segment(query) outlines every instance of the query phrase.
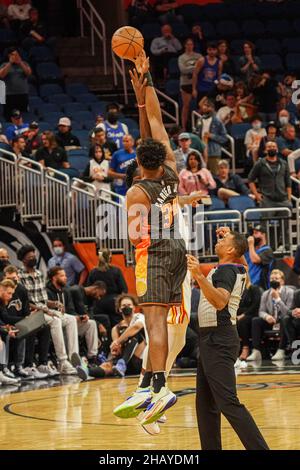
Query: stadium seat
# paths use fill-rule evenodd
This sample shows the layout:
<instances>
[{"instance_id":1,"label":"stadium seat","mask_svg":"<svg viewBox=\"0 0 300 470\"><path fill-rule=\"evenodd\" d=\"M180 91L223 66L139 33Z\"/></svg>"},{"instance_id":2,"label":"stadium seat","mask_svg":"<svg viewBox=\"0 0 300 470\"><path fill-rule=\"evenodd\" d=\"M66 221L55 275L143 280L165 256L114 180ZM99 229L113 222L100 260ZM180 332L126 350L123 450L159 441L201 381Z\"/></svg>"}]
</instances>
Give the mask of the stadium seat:
<instances>
[{"instance_id":1,"label":"stadium seat","mask_svg":"<svg viewBox=\"0 0 300 470\"><path fill-rule=\"evenodd\" d=\"M296 18L300 18L300 4L299 0L293 0L290 2L286 2L285 14L284 15L285 17L293 19Z\"/></svg>"},{"instance_id":2,"label":"stadium seat","mask_svg":"<svg viewBox=\"0 0 300 470\"><path fill-rule=\"evenodd\" d=\"M225 203L220 199L216 197L211 197L212 203L211 205L207 206L205 206L205 212L209 212L216 211L225 210ZM208 218L210 220L216 220L222 217L223 216L217 215L209 215Z\"/></svg>"},{"instance_id":3,"label":"stadium seat","mask_svg":"<svg viewBox=\"0 0 300 470\"><path fill-rule=\"evenodd\" d=\"M255 18L256 16L254 5L254 4L248 1L247 2L243 2L242 8L241 8L239 3L236 3L229 5L230 14L230 18L234 18L240 21L244 20L249 19Z\"/></svg>"},{"instance_id":4,"label":"stadium seat","mask_svg":"<svg viewBox=\"0 0 300 470\"><path fill-rule=\"evenodd\" d=\"M274 20L269 20L266 25L266 31L269 35L274 36L284 37L289 35L291 30L291 23L286 19L272 19Z\"/></svg>"},{"instance_id":5,"label":"stadium seat","mask_svg":"<svg viewBox=\"0 0 300 470\"><path fill-rule=\"evenodd\" d=\"M86 84L80 83L69 83L71 84L67 84L65 88L66 89L66 93L70 95L71 96L75 97L80 94L84 94L89 93L89 89Z\"/></svg>"},{"instance_id":6,"label":"stadium seat","mask_svg":"<svg viewBox=\"0 0 300 470\"><path fill-rule=\"evenodd\" d=\"M0 29L0 43L2 47L7 47L17 42L17 39L16 34L13 30L7 29Z\"/></svg>"},{"instance_id":7,"label":"stadium seat","mask_svg":"<svg viewBox=\"0 0 300 470\"><path fill-rule=\"evenodd\" d=\"M260 56L261 61L263 69L270 70L275 72L279 72L283 70L284 68L281 57L279 55L275 54L266 54Z\"/></svg>"},{"instance_id":8,"label":"stadium seat","mask_svg":"<svg viewBox=\"0 0 300 470\"><path fill-rule=\"evenodd\" d=\"M282 45L283 49L288 53L299 53L300 51L300 40L299 38L295 38L289 37L283 40Z\"/></svg>"},{"instance_id":9,"label":"stadium seat","mask_svg":"<svg viewBox=\"0 0 300 470\"><path fill-rule=\"evenodd\" d=\"M251 129L251 124L247 123L242 123L238 124L233 124L231 127L231 134L234 139L244 139L245 137L246 132L250 129Z\"/></svg>"},{"instance_id":10,"label":"stadium seat","mask_svg":"<svg viewBox=\"0 0 300 470\"><path fill-rule=\"evenodd\" d=\"M41 63L37 64L36 71L37 76L39 81L41 82L52 81L61 81L63 77L62 74L61 70L56 63L52 62L43 62L45 63Z\"/></svg>"},{"instance_id":11,"label":"stadium seat","mask_svg":"<svg viewBox=\"0 0 300 470\"><path fill-rule=\"evenodd\" d=\"M281 18L285 16L285 9L283 5L279 4L274 4L273 2L272 6L268 3L256 3L255 6L255 13L257 17L261 18L270 19L277 18Z\"/></svg>"},{"instance_id":12,"label":"stadium seat","mask_svg":"<svg viewBox=\"0 0 300 470\"><path fill-rule=\"evenodd\" d=\"M256 206L255 201L251 198L247 196L237 196L229 198L228 203L228 208L231 210L237 210L241 212L242 214L246 209L255 208Z\"/></svg>"},{"instance_id":13,"label":"stadium seat","mask_svg":"<svg viewBox=\"0 0 300 470\"><path fill-rule=\"evenodd\" d=\"M89 121L93 120L94 116L92 112L88 111L78 111L80 112L73 113L73 118L75 121L85 123L85 121Z\"/></svg>"},{"instance_id":14,"label":"stadium seat","mask_svg":"<svg viewBox=\"0 0 300 470\"><path fill-rule=\"evenodd\" d=\"M81 94L74 97L77 103L78 102L88 104L96 102L98 102L98 100L97 96L91 93L83 93L85 94Z\"/></svg>"},{"instance_id":15,"label":"stadium seat","mask_svg":"<svg viewBox=\"0 0 300 470\"><path fill-rule=\"evenodd\" d=\"M278 39L266 38L264 39L260 39L256 41L256 46L258 54L281 54L282 50L282 47Z\"/></svg>"},{"instance_id":16,"label":"stadium seat","mask_svg":"<svg viewBox=\"0 0 300 470\"><path fill-rule=\"evenodd\" d=\"M55 58L54 54L52 50L46 46L37 46L32 48L31 48L29 52L29 60L33 62L33 64L35 64L43 62L54 62Z\"/></svg>"},{"instance_id":17,"label":"stadium seat","mask_svg":"<svg viewBox=\"0 0 300 470\"><path fill-rule=\"evenodd\" d=\"M38 113L38 110L46 103L38 96L29 96L29 108L31 112L35 112Z\"/></svg>"},{"instance_id":18,"label":"stadium seat","mask_svg":"<svg viewBox=\"0 0 300 470\"><path fill-rule=\"evenodd\" d=\"M42 104L38 107L37 112L38 116L45 119L48 115L48 113L56 112L61 114L61 107L59 106L55 103L48 103L42 102Z\"/></svg>"},{"instance_id":19,"label":"stadium seat","mask_svg":"<svg viewBox=\"0 0 300 470\"><path fill-rule=\"evenodd\" d=\"M245 36L249 38L256 37L261 37L265 36L265 27L263 22L256 19L252 19L254 20L247 20L243 22L242 27L243 32Z\"/></svg>"},{"instance_id":20,"label":"stadium seat","mask_svg":"<svg viewBox=\"0 0 300 470\"><path fill-rule=\"evenodd\" d=\"M58 122L61 117L64 117L64 114L61 112L48 112L46 117L47 121L51 126L52 128L57 126Z\"/></svg>"},{"instance_id":21,"label":"stadium seat","mask_svg":"<svg viewBox=\"0 0 300 470\"><path fill-rule=\"evenodd\" d=\"M93 130L95 128L96 124L95 125L95 120L93 119L94 120L89 120L82 122L83 129L85 129L89 131Z\"/></svg>"},{"instance_id":22,"label":"stadium seat","mask_svg":"<svg viewBox=\"0 0 300 470\"><path fill-rule=\"evenodd\" d=\"M26 123L30 123L32 121L36 120L36 114L35 116L34 112L22 112L23 121Z\"/></svg>"},{"instance_id":23,"label":"stadium seat","mask_svg":"<svg viewBox=\"0 0 300 470\"><path fill-rule=\"evenodd\" d=\"M61 86L57 84L51 84L47 83L49 84L44 84L40 86L40 93L39 93L41 97L46 99L54 94L64 93L63 92L63 90Z\"/></svg>"},{"instance_id":24,"label":"stadium seat","mask_svg":"<svg viewBox=\"0 0 300 470\"><path fill-rule=\"evenodd\" d=\"M211 21L216 21L225 19L230 18L231 12L229 8L226 5L222 4L208 4L203 7L202 14L206 17Z\"/></svg>"},{"instance_id":25,"label":"stadium seat","mask_svg":"<svg viewBox=\"0 0 300 470\"><path fill-rule=\"evenodd\" d=\"M72 167L70 168L65 168L58 170L62 173L66 174L71 179L75 178L79 178L80 176L80 171L77 169Z\"/></svg>"},{"instance_id":26,"label":"stadium seat","mask_svg":"<svg viewBox=\"0 0 300 470\"><path fill-rule=\"evenodd\" d=\"M145 24L141 27L141 31L145 40L148 41L160 36L161 36L161 25L158 23L147 23L149 24Z\"/></svg>"},{"instance_id":27,"label":"stadium seat","mask_svg":"<svg viewBox=\"0 0 300 470\"><path fill-rule=\"evenodd\" d=\"M83 123L79 122L76 121L72 119L72 130L77 132L79 131L83 131L84 125L83 127ZM84 132L86 132L85 130Z\"/></svg>"},{"instance_id":28,"label":"stadium seat","mask_svg":"<svg viewBox=\"0 0 300 470\"><path fill-rule=\"evenodd\" d=\"M73 115L79 112L86 111L88 111L88 106L83 103L78 103L72 102L74 103L68 103L63 106L63 111L64 109L65 114L71 118L73 118Z\"/></svg>"},{"instance_id":29,"label":"stadium seat","mask_svg":"<svg viewBox=\"0 0 300 470\"><path fill-rule=\"evenodd\" d=\"M184 19L187 24L191 25L198 21L200 21L203 17L203 7L200 6L195 4L196 5L190 4L186 4L178 8L178 14L183 16Z\"/></svg>"},{"instance_id":30,"label":"stadium seat","mask_svg":"<svg viewBox=\"0 0 300 470\"><path fill-rule=\"evenodd\" d=\"M39 128L40 132L44 132L48 130L53 130L53 125L48 122L44 121L43 122L39 122Z\"/></svg>"},{"instance_id":31,"label":"stadium seat","mask_svg":"<svg viewBox=\"0 0 300 470\"><path fill-rule=\"evenodd\" d=\"M201 21L201 26L203 33L204 37L209 40L214 39L217 37L217 34L213 23L209 22Z\"/></svg>"},{"instance_id":32,"label":"stadium seat","mask_svg":"<svg viewBox=\"0 0 300 470\"><path fill-rule=\"evenodd\" d=\"M185 23L178 22L176 23L172 23L172 28L174 36L180 39L184 39L188 37L190 34L190 33L189 29Z\"/></svg>"},{"instance_id":33,"label":"stadium seat","mask_svg":"<svg viewBox=\"0 0 300 470\"><path fill-rule=\"evenodd\" d=\"M100 115L105 116L106 114L106 108L108 104L108 102L102 101L98 101L94 103L89 103L89 108L93 113L96 117L96 115Z\"/></svg>"},{"instance_id":34,"label":"stadium seat","mask_svg":"<svg viewBox=\"0 0 300 470\"><path fill-rule=\"evenodd\" d=\"M137 129L132 129L131 132L131 134L134 139L135 140L140 137L140 130L136 128Z\"/></svg>"},{"instance_id":35,"label":"stadium seat","mask_svg":"<svg viewBox=\"0 0 300 470\"><path fill-rule=\"evenodd\" d=\"M72 150L68 152L68 160L72 168L74 168L81 172L84 170L89 162L88 151L84 149L78 149L76 150Z\"/></svg>"},{"instance_id":36,"label":"stadium seat","mask_svg":"<svg viewBox=\"0 0 300 470\"><path fill-rule=\"evenodd\" d=\"M180 70L178 64L178 58L171 58L168 63L168 74L170 78L174 78L178 79L180 75Z\"/></svg>"},{"instance_id":37,"label":"stadium seat","mask_svg":"<svg viewBox=\"0 0 300 470\"><path fill-rule=\"evenodd\" d=\"M243 39L234 39L236 40L232 40L230 44L230 49L233 54L235 54L239 55L239 56L243 54L243 47L245 40Z\"/></svg>"},{"instance_id":38,"label":"stadium seat","mask_svg":"<svg viewBox=\"0 0 300 470\"><path fill-rule=\"evenodd\" d=\"M72 124L72 130L75 131L75 134L79 139L82 147L89 147L90 144L89 133L87 130L82 130L84 129L79 130L74 128L73 121Z\"/></svg>"},{"instance_id":39,"label":"stadium seat","mask_svg":"<svg viewBox=\"0 0 300 470\"><path fill-rule=\"evenodd\" d=\"M297 35L299 35L300 33L300 18L299 18L295 20L294 19L293 24L294 30Z\"/></svg>"},{"instance_id":40,"label":"stadium seat","mask_svg":"<svg viewBox=\"0 0 300 470\"><path fill-rule=\"evenodd\" d=\"M225 20L218 22L216 27L217 35L221 38L225 38L229 40L233 38L237 38L241 36L241 31L239 26L236 21L230 20Z\"/></svg>"},{"instance_id":41,"label":"stadium seat","mask_svg":"<svg viewBox=\"0 0 300 470\"><path fill-rule=\"evenodd\" d=\"M38 96L38 94L36 86L31 83L29 83L29 96Z\"/></svg>"},{"instance_id":42,"label":"stadium seat","mask_svg":"<svg viewBox=\"0 0 300 470\"><path fill-rule=\"evenodd\" d=\"M177 100L180 90L180 84L179 80L173 79L169 79L165 84L165 90L166 94L172 98L176 98Z\"/></svg>"},{"instance_id":43,"label":"stadium seat","mask_svg":"<svg viewBox=\"0 0 300 470\"><path fill-rule=\"evenodd\" d=\"M299 71L300 69L300 53L288 53L286 57L286 66L288 70L295 71Z\"/></svg>"},{"instance_id":44,"label":"stadium seat","mask_svg":"<svg viewBox=\"0 0 300 470\"><path fill-rule=\"evenodd\" d=\"M70 98L67 94L63 93L57 93L59 94L54 94L48 97L48 99L49 103L53 103L56 104L62 109L65 104L70 103Z\"/></svg>"},{"instance_id":45,"label":"stadium seat","mask_svg":"<svg viewBox=\"0 0 300 470\"><path fill-rule=\"evenodd\" d=\"M130 133L133 129L137 129L139 128L139 124L134 119L130 118L122 118L121 121L122 123L126 124L128 128Z\"/></svg>"}]
</instances>

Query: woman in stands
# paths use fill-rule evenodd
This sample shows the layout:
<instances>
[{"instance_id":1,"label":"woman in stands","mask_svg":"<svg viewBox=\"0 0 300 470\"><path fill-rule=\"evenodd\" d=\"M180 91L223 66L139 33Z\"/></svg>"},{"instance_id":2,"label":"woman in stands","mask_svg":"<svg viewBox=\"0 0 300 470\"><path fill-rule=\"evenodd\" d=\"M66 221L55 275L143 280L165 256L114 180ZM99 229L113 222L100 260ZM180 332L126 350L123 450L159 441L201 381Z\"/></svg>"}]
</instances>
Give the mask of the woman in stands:
<instances>
[{"instance_id":1,"label":"woman in stands","mask_svg":"<svg viewBox=\"0 0 300 470\"><path fill-rule=\"evenodd\" d=\"M229 45L227 41L225 40L220 40L218 43L218 56L222 63L222 72L231 76L235 76L235 68L234 63L230 56Z\"/></svg>"},{"instance_id":2,"label":"woman in stands","mask_svg":"<svg viewBox=\"0 0 300 470\"><path fill-rule=\"evenodd\" d=\"M178 64L180 71L180 88L182 100L182 111L181 116L182 124L182 128L186 131L189 116L190 112L190 105L192 98L192 79L193 73L196 63L201 56L202 55L194 51L194 43L193 39L189 38L185 42L184 46L186 51L178 57Z\"/></svg>"},{"instance_id":3,"label":"woman in stands","mask_svg":"<svg viewBox=\"0 0 300 470\"><path fill-rule=\"evenodd\" d=\"M181 171L179 175L179 195L188 195L196 191L201 191L204 196L209 195L209 191L216 188L216 184L211 173L207 168L203 168L203 162L200 155L198 151L191 151L187 159L186 168Z\"/></svg>"},{"instance_id":4,"label":"woman in stands","mask_svg":"<svg viewBox=\"0 0 300 470\"><path fill-rule=\"evenodd\" d=\"M244 55L240 57L239 61L240 65L240 70L241 74L245 77L246 82L249 82L249 80L255 73L259 73L260 69L261 63L260 59L256 56L254 54L255 50L255 46L252 42L248 41L245 41L243 47Z\"/></svg>"},{"instance_id":5,"label":"woman in stands","mask_svg":"<svg viewBox=\"0 0 300 470\"><path fill-rule=\"evenodd\" d=\"M111 186L110 184L112 180L108 176L109 165L109 161L105 157L103 148L99 144L92 147L90 154L91 158L88 164L83 173L83 180L91 183L95 186L97 190L105 189L111 191ZM111 200L111 195L105 192L106 191L101 191L100 196L107 200Z\"/></svg>"}]
</instances>

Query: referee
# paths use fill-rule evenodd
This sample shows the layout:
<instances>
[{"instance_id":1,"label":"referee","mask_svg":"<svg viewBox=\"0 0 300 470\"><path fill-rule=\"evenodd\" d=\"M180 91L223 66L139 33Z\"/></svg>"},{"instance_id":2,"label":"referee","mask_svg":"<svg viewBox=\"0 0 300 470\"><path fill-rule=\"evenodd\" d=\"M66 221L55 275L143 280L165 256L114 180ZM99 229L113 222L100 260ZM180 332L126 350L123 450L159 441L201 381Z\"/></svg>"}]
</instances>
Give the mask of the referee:
<instances>
[{"instance_id":1,"label":"referee","mask_svg":"<svg viewBox=\"0 0 300 470\"><path fill-rule=\"evenodd\" d=\"M202 450L221 450L221 413L226 417L247 450L268 450L268 446L249 412L239 401L237 395L234 365L238 356L240 344L236 326L236 315L247 278L246 263L243 256L248 248L246 238L240 234L232 231L227 227L217 229L218 241L214 249L220 261L216 268L212 269L207 278L202 274L200 264L195 257L188 255L188 269L201 288L201 297L198 311L199 323L199 344L200 356L198 361L196 407L199 432Z\"/></svg>"}]
</instances>

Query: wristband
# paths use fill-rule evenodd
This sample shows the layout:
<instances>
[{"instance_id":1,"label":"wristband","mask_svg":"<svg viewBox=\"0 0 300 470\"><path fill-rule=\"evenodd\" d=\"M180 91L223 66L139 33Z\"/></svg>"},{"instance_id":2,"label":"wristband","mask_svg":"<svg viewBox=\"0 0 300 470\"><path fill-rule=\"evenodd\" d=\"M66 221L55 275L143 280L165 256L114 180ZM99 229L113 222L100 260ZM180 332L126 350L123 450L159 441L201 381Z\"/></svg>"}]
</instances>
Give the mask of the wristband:
<instances>
[{"instance_id":1,"label":"wristband","mask_svg":"<svg viewBox=\"0 0 300 470\"><path fill-rule=\"evenodd\" d=\"M150 73L151 72L146 72L148 73L144 74L144 78L147 78L147 86L151 86L151 87L155 86L153 84L152 77Z\"/></svg>"},{"instance_id":2,"label":"wristband","mask_svg":"<svg viewBox=\"0 0 300 470\"><path fill-rule=\"evenodd\" d=\"M146 105L145 104L139 105L141 104L138 104L138 108L145 108Z\"/></svg>"}]
</instances>

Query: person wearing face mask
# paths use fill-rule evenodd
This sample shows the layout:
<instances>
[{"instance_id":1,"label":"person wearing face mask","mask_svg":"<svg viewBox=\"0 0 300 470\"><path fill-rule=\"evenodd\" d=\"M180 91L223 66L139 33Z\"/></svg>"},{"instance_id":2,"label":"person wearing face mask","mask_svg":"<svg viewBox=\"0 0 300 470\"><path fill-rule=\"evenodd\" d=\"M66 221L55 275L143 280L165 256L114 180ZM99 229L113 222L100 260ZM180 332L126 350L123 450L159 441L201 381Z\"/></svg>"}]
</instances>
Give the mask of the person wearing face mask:
<instances>
[{"instance_id":1,"label":"person wearing face mask","mask_svg":"<svg viewBox=\"0 0 300 470\"><path fill-rule=\"evenodd\" d=\"M278 138L278 145L280 156L280 157L284 159L288 159L289 155L300 148L300 139L296 137L296 130L294 126L290 124L288 124L283 128L282 132L282 136Z\"/></svg>"},{"instance_id":2,"label":"person wearing face mask","mask_svg":"<svg viewBox=\"0 0 300 470\"><path fill-rule=\"evenodd\" d=\"M60 237L57 237L52 241L53 247L54 256L49 259L48 264L48 269L51 269L53 267L58 266L62 267L65 271L67 275L67 285L70 286L75 284L77 276L79 276L78 284L82 286L85 282L88 274L87 270L82 262L73 254L67 251L65 243Z\"/></svg>"},{"instance_id":3,"label":"person wearing face mask","mask_svg":"<svg viewBox=\"0 0 300 470\"><path fill-rule=\"evenodd\" d=\"M292 124L291 116L288 110L286 109L282 109L278 112L277 125L281 132L288 124Z\"/></svg>"},{"instance_id":4,"label":"person wearing face mask","mask_svg":"<svg viewBox=\"0 0 300 470\"><path fill-rule=\"evenodd\" d=\"M94 145L90 152L90 157L91 159L88 164L83 173L83 180L93 184L97 190L105 189L111 191L111 184L112 179L108 177L109 165L109 161L105 158L104 149L99 145ZM107 200L111 200L111 195L104 191L100 191L101 197Z\"/></svg>"},{"instance_id":5,"label":"person wearing face mask","mask_svg":"<svg viewBox=\"0 0 300 470\"><path fill-rule=\"evenodd\" d=\"M274 260L274 256L272 248L267 244L266 233L266 229L261 225L257 225L253 228L252 233L248 238L248 250L245 255L249 270L248 273L252 285L258 286L265 290L269 287L270 269Z\"/></svg>"},{"instance_id":6,"label":"person wearing face mask","mask_svg":"<svg viewBox=\"0 0 300 470\"><path fill-rule=\"evenodd\" d=\"M126 124L122 123L119 119L120 107L116 104L112 103L107 106L107 117L104 122L99 124L99 128L102 128L106 133L107 139L113 141L116 145L118 149L123 149L123 137L129 134L128 128Z\"/></svg>"},{"instance_id":7,"label":"person wearing face mask","mask_svg":"<svg viewBox=\"0 0 300 470\"><path fill-rule=\"evenodd\" d=\"M262 138L266 136L266 130L262 126L262 121L261 117L256 115L251 118L252 129L249 129L246 133L244 143L246 147L246 154L248 158L253 160L253 162L256 162L258 158L258 151L260 143Z\"/></svg>"},{"instance_id":8,"label":"person wearing face mask","mask_svg":"<svg viewBox=\"0 0 300 470\"><path fill-rule=\"evenodd\" d=\"M140 374L142 367L142 356L146 346L145 320L143 313L135 313L138 306L137 300L132 296L127 294L123 294L116 299L116 309L122 317L122 319L112 330L112 342L110 347L112 356L117 360L113 367L114 374L124 378L125 373L130 374Z\"/></svg>"},{"instance_id":9,"label":"person wearing face mask","mask_svg":"<svg viewBox=\"0 0 300 470\"><path fill-rule=\"evenodd\" d=\"M261 139L258 151L258 158L264 158L266 155L266 151L265 149L267 142L272 141L277 143L278 146L278 135L277 137L278 129L276 124L274 121L270 121L266 127L266 129L267 135Z\"/></svg>"},{"instance_id":10,"label":"person wearing face mask","mask_svg":"<svg viewBox=\"0 0 300 470\"><path fill-rule=\"evenodd\" d=\"M6 249L2 248L0 248L0 281L3 279L4 275L4 270L10 263L9 259L9 255Z\"/></svg>"}]
</instances>

